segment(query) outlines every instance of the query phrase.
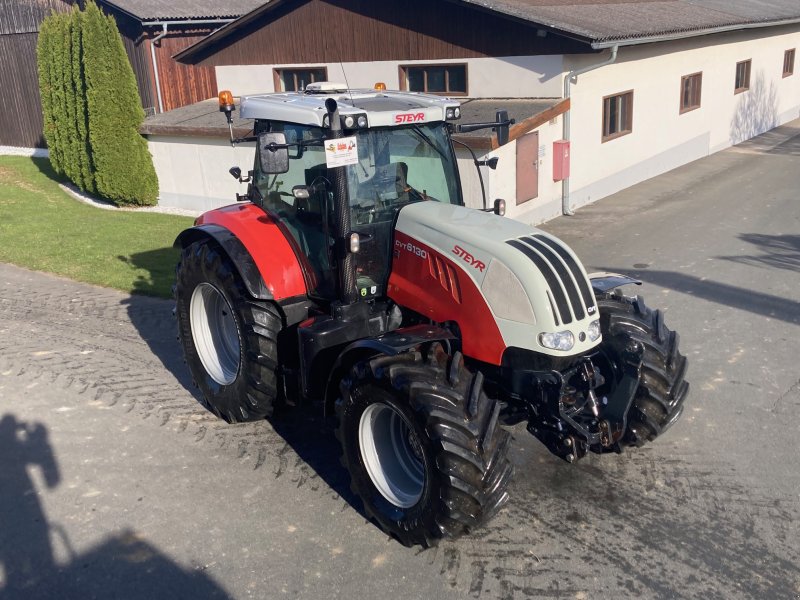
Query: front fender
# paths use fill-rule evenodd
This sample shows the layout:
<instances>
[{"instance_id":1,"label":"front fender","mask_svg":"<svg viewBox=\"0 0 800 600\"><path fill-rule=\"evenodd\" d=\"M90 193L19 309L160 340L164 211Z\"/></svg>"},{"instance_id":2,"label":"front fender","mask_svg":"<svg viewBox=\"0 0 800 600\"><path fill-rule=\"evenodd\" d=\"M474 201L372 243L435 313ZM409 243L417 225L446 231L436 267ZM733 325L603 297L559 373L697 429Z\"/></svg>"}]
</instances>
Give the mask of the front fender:
<instances>
[{"instance_id":1,"label":"front fender","mask_svg":"<svg viewBox=\"0 0 800 600\"><path fill-rule=\"evenodd\" d=\"M451 332L438 326L418 325L394 330L378 337L362 339L354 342L349 345L342 351L331 370L325 390L325 416L332 414L332 409L338 393L338 383L350 368L360 360L380 354L392 356L405 352L421 344L438 341L445 342L449 348L450 343L455 337Z\"/></svg>"},{"instance_id":2,"label":"front fender","mask_svg":"<svg viewBox=\"0 0 800 600\"><path fill-rule=\"evenodd\" d=\"M195 227L186 230L179 235L174 245L183 248L205 237L213 238L230 257L251 296L257 299L279 301L284 299L307 295L307 289L302 269L296 255L281 229L265 212L251 203L225 207L203 214L196 222Z\"/></svg>"},{"instance_id":3,"label":"front fender","mask_svg":"<svg viewBox=\"0 0 800 600\"><path fill-rule=\"evenodd\" d=\"M606 272L597 272L588 275L593 290L596 295L607 292L622 286L631 284L642 285L642 281L631 278L625 275Z\"/></svg>"}]
</instances>

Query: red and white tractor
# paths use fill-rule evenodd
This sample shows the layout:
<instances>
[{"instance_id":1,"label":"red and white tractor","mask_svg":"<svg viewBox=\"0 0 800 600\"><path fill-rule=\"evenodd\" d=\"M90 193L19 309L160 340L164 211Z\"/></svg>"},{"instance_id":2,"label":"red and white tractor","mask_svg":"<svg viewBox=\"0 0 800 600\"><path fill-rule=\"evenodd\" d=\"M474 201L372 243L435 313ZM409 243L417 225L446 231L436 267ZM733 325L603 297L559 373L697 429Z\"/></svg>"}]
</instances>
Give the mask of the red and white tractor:
<instances>
[{"instance_id":1,"label":"red and white tractor","mask_svg":"<svg viewBox=\"0 0 800 600\"><path fill-rule=\"evenodd\" d=\"M366 513L403 544L428 546L481 525L505 503L512 469L507 457L510 435L504 427L527 420L527 429L558 456L571 464L589 452L606 453L644 444L668 429L680 416L689 385L684 380L687 361L678 351L678 335L665 327L662 312L648 308L640 298L621 295L617 288L636 281L610 273L588 275L571 248L547 233L502 216L504 205L499 199L491 210L465 208L451 133L490 127L507 140L509 120L501 112L494 123L459 125L459 102L427 94L351 89L325 82L300 91L242 97L240 117L254 120L254 135L239 141L256 141L255 167L244 178L237 167L231 174L250 185L239 203L205 213L175 241L182 250L175 289L180 337L187 363L209 409L230 423L268 418L278 402L309 410L315 404L337 417L342 458ZM232 95L221 93L221 106L231 123Z\"/></svg>"}]
</instances>

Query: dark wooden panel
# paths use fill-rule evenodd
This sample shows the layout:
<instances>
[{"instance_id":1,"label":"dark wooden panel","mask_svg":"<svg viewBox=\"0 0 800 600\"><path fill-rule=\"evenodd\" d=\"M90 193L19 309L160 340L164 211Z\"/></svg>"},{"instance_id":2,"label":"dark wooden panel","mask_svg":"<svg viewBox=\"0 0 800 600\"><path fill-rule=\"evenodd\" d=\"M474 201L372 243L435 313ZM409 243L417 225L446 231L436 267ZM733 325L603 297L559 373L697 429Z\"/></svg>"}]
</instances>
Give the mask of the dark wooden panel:
<instances>
[{"instance_id":1,"label":"dark wooden panel","mask_svg":"<svg viewBox=\"0 0 800 600\"><path fill-rule=\"evenodd\" d=\"M53 11L62 12L69 10L74 1L70 0L0 0L0 34L14 34L38 32L42 20Z\"/></svg>"},{"instance_id":2,"label":"dark wooden panel","mask_svg":"<svg viewBox=\"0 0 800 600\"><path fill-rule=\"evenodd\" d=\"M214 68L207 66L198 66L181 64L172 59L173 55L205 37L211 30L186 32L180 30L163 38L156 43L156 50L163 107L166 111L213 97L218 93Z\"/></svg>"},{"instance_id":3,"label":"dark wooden panel","mask_svg":"<svg viewBox=\"0 0 800 600\"><path fill-rule=\"evenodd\" d=\"M248 64L268 64L440 59L580 53L589 51L585 45L553 35L542 38L537 36L535 27L471 8L440 0L377 1L373 0L285 0L256 20L191 58L188 62L210 66Z\"/></svg>"},{"instance_id":4,"label":"dark wooden panel","mask_svg":"<svg viewBox=\"0 0 800 600\"><path fill-rule=\"evenodd\" d=\"M0 145L6 145L22 147L45 147L42 133L43 124L39 91L36 52L38 32L12 35L0 35L0 54L3 58L0 62L0 88L3 92L3 106L0 112Z\"/></svg>"}]
</instances>

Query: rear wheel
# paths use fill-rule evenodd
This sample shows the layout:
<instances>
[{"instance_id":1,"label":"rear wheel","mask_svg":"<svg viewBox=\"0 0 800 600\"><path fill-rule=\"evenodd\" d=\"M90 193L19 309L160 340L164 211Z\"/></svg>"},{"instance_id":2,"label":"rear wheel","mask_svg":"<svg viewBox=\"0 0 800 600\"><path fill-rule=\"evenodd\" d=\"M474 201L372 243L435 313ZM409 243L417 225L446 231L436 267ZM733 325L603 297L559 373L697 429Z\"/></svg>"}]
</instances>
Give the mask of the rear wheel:
<instances>
[{"instance_id":1,"label":"rear wheel","mask_svg":"<svg viewBox=\"0 0 800 600\"><path fill-rule=\"evenodd\" d=\"M628 423L621 445L642 446L664 432L676 422L682 413L689 385L685 380L687 360L679 351L679 335L664 325L663 313L659 310L651 310L640 297L627 297L617 291L598 295L597 300L601 321L601 331L604 339L615 337L638 342L644 347L643 363L638 387L628 415Z\"/></svg>"},{"instance_id":2,"label":"rear wheel","mask_svg":"<svg viewBox=\"0 0 800 600\"><path fill-rule=\"evenodd\" d=\"M212 240L203 240L192 244L184 250L177 268L175 292L179 335L187 364L208 408L228 422L253 421L271 415L278 394L277 375L277 337L282 327L282 319L275 304L250 298L237 271L229 259Z\"/></svg>"},{"instance_id":3,"label":"rear wheel","mask_svg":"<svg viewBox=\"0 0 800 600\"><path fill-rule=\"evenodd\" d=\"M382 356L357 364L341 385L342 397L338 406L339 424L337 435L342 445L344 466L350 471L353 491L361 498L366 512L383 529L405 545L433 546L443 537L457 537L486 522L508 499L507 489L513 470L506 457L510 435L498 426L499 404L483 393L481 375L468 372L459 353L449 357L438 343L425 353L413 352L391 357Z\"/></svg>"}]
</instances>

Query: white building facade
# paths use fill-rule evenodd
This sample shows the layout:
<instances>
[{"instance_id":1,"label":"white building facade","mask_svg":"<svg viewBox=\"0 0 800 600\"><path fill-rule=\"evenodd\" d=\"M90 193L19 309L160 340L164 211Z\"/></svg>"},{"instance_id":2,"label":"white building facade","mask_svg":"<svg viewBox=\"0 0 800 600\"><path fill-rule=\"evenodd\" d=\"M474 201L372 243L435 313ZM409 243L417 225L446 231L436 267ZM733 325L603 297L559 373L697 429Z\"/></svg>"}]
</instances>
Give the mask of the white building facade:
<instances>
[{"instance_id":1,"label":"white building facade","mask_svg":"<svg viewBox=\"0 0 800 600\"><path fill-rule=\"evenodd\" d=\"M594 52L559 54L421 60L215 65L219 89L229 89L236 95L274 91L284 85L285 74L314 72L329 80L345 82L352 88L370 88L379 81L391 88L408 87L407 73L427 66L458 68L464 89L455 99L570 98L565 110L525 131L517 127L510 142L499 148L478 150L476 154L500 157L497 170L482 169L488 199L505 198L510 217L536 224L602 198L647 179L726 148L800 117L800 73L796 73L796 50L800 45L800 10L776 0L774 10L790 15L779 23L751 23L646 37L631 25L628 37L585 32L568 20L557 25L570 35L583 36ZM245 170L252 164L252 148L240 148L234 156L224 139L159 136L149 136L161 184L163 204L208 208L226 203L245 190L226 173L232 158ZM466 204L480 205L480 188L474 167L465 151L457 150ZM569 181L555 180L554 162L564 163L555 151L554 142L569 138ZM527 197L520 184L532 174L539 180L534 196ZM548 15L541 8L532 5L529 16L532 21ZM576 5L573 14L565 7L565 14L576 22L586 7ZM564 89L571 71L591 69L579 75ZM195 173L187 184L185 177L174 177L176 170ZM533 34L545 38L554 33L550 30L532 29ZM513 115L520 121L534 115Z\"/></svg>"}]
</instances>

